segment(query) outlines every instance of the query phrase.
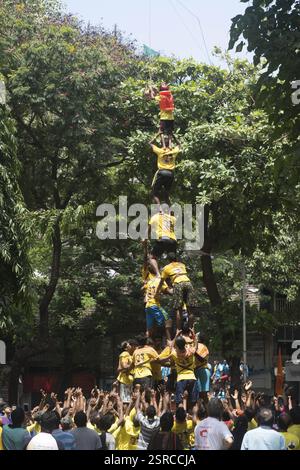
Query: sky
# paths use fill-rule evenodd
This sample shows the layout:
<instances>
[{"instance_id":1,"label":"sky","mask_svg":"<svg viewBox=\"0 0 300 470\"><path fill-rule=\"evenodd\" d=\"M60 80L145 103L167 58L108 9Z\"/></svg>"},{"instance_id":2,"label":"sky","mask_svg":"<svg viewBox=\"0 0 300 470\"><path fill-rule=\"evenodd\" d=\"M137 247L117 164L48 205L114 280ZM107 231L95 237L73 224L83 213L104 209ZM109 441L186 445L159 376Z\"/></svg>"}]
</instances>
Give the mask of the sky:
<instances>
[{"instance_id":1,"label":"sky","mask_svg":"<svg viewBox=\"0 0 300 470\"><path fill-rule=\"evenodd\" d=\"M218 63L217 59L213 58L211 53L215 45L225 51L228 46L231 18L244 11L247 5L239 0L63 0L67 11L73 13L81 19L88 21L94 25L101 24L108 29L113 29L115 25L128 36L136 40L141 47L145 44L155 50L167 55L174 55L180 58L188 58L192 57L200 61ZM231 54L251 59L251 55L244 52L240 54Z\"/></svg>"}]
</instances>

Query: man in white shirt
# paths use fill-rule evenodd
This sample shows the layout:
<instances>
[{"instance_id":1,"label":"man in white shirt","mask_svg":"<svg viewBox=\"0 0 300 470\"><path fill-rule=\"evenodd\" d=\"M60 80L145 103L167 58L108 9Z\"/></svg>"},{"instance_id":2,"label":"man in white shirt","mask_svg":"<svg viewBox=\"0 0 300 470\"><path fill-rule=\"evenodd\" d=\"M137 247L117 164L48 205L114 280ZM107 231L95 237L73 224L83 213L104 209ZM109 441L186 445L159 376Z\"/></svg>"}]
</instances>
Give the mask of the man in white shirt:
<instances>
[{"instance_id":1,"label":"man in white shirt","mask_svg":"<svg viewBox=\"0 0 300 470\"><path fill-rule=\"evenodd\" d=\"M284 437L279 433L272 429L274 418L273 414L271 410L267 408L261 408L257 415L257 421L260 426L255 429L251 430L246 433L243 439L241 450L286 450L286 447Z\"/></svg>"},{"instance_id":2,"label":"man in white shirt","mask_svg":"<svg viewBox=\"0 0 300 470\"><path fill-rule=\"evenodd\" d=\"M212 398L208 404L208 417L198 423L195 429L195 446L197 450L225 450L230 448L233 442L233 436L226 425L222 420L223 406L221 401L217 398Z\"/></svg>"}]
</instances>

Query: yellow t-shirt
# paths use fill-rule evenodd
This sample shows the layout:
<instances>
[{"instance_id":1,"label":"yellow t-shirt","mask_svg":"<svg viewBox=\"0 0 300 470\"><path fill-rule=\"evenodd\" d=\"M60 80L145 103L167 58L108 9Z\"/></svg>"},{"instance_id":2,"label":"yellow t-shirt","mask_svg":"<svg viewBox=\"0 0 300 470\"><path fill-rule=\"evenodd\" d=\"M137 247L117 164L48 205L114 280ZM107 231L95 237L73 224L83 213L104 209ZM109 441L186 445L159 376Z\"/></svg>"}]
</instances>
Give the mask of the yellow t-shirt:
<instances>
[{"instance_id":1,"label":"yellow t-shirt","mask_svg":"<svg viewBox=\"0 0 300 470\"><path fill-rule=\"evenodd\" d=\"M137 450L137 445L138 439L140 432L140 426L135 427L133 423L134 418L136 414L135 408L133 408L130 413L128 417L126 417L124 425L119 428L113 435L116 440L116 450Z\"/></svg>"},{"instance_id":2,"label":"yellow t-shirt","mask_svg":"<svg viewBox=\"0 0 300 470\"><path fill-rule=\"evenodd\" d=\"M0 426L0 451L3 450L4 450L2 440L2 426Z\"/></svg>"},{"instance_id":3,"label":"yellow t-shirt","mask_svg":"<svg viewBox=\"0 0 300 470\"><path fill-rule=\"evenodd\" d=\"M195 373L194 375L195 363L195 355L187 352L186 353L179 356L176 351L177 350L173 350L171 356L175 363L177 374L177 382L181 381L182 380L196 380Z\"/></svg>"},{"instance_id":4,"label":"yellow t-shirt","mask_svg":"<svg viewBox=\"0 0 300 470\"><path fill-rule=\"evenodd\" d=\"M173 262L164 267L161 273L161 277L164 281L165 280L169 278L172 284L172 285L177 283L186 282L190 282L190 280L187 274L186 268L184 264L180 262Z\"/></svg>"},{"instance_id":5,"label":"yellow t-shirt","mask_svg":"<svg viewBox=\"0 0 300 470\"><path fill-rule=\"evenodd\" d=\"M255 429L259 426L258 425L254 418L248 423L248 431Z\"/></svg>"},{"instance_id":6,"label":"yellow t-shirt","mask_svg":"<svg viewBox=\"0 0 300 470\"><path fill-rule=\"evenodd\" d=\"M167 148L166 149L158 147L152 144L152 148L153 152L157 155L157 165L159 170L167 170L172 171L175 169L176 163L176 159L181 149L177 146L171 149Z\"/></svg>"},{"instance_id":7,"label":"yellow t-shirt","mask_svg":"<svg viewBox=\"0 0 300 470\"><path fill-rule=\"evenodd\" d=\"M159 355L159 359L163 359L169 357L171 354L171 350L169 346L167 346ZM173 359L171 359L170 362L170 367L172 370L176 369L176 367Z\"/></svg>"},{"instance_id":8,"label":"yellow t-shirt","mask_svg":"<svg viewBox=\"0 0 300 470\"><path fill-rule=\"evenodd\" d=\"M163 239L163 237L171 239L176 241L175 229L176 219L175 217L168 214L157 213L150 219L149 224L153 229L157 240Z\"/></svg>"},{"instance_id":9,"label":"yellow t-shirt","mask_svg":"<svg viewBox=\"0 0 300 470\"><path fill-rule=\"evenodd\" d=\"M195 360L196 368L206 368L208 364L208 360L209 352L208 348L203 344L201 343L199 343L197 349L197 353L195 356Z\"/></svg>"},{"instance_id":10,"label":"yellow t-shirt","mask_svg":"<svg viewBox=\"0 0 300 470\"><path fill-rule=\"evenodd\" d=\"M174 120L174 111L165 111L161 110L160 113L160 119L163 120ZM155 98L156 102L159 103L160 101L160 95L157 95Z\"/></svg>"},{"instance_id":11,"label":"yellow t-shirt","mask_svg":"<svg viewBox=\"0 0 300 470\"><path fill-rule=\"evenodd\" d=\"M129 371L124 371L119 373L117 380L121 383L126 385L130 385L133 381L133 378L132 371L128 372ZM125 351L120 354L119 359L119 365L122 366L127 366L131 365L132 361L132 356L126 351Z\"/></svg>"},{"instance_id":12,"label":"yellow t-shirt","mask_svg":"<svg viewBox=\"0 0 300 470\"><path fill-rule=\"evenodd\" d=\"M298 437L296 435L289 432L280 432L280 434L284 437L285 441L285 444L288 450L300 450L300 441Z\"/></svg>"},{"instance_id":13,"label":"yellow t-shirt","mask_svg":"<svg viewBox=\"0 0 300 470\"><path fill-rule=\"evenodd\" d=\"M300 440L300 424L295 424L291 425L288 429L288 433L290 433L296 435Z\"/></svg>"},{"instance_id":14,"label":"yellow t-shirt","mask_svg":"<svg viewBox=\"0 0 300 470\"><path fill-rule=\"evenodd\" d=\"M41 427L39 423L38 422L34 422L34 423L30 425L26 428L29 433L31 433L33 431L37 433L37 434L41 432Z\"/></svg>"},{"instance_id":15,"label":"yellow t-shirt","mask_svg":"<svg viewBox=\"0 0 300 470\"><path fill-rule=\"evenodd\" d=\"M193 446L194 440L194 430L195 426L192 420L187 419L184 423L180 423L175 420L172 430L172 432L175 432L178 436L182 444L184 450L188 450Z\"/></svg>"},{"instance_id":16,"label":"yellow t-shirt","mask_svg":"<svg viewBox=\"0 0 300 470\"><path fill-rule=\"evenodd\" d=\"M154 277L147 282L146 287L145 297L146 307L147 308L155 305L159 307L160 306L159 293L157 296L157 290L158 286L160 283L160 277ZM168 287L166 283L164 283L162 288L162 292L164 292Z\"/></svg>"},{"instance_id":17,"label":"yellow t-shirt","mask_svg":"<svg viewBox=\"0 0 300 470\"><path fill-rule=\"evenodd\" d=\"M150 360L154 359L158 359L158 355L156 351L152 347L148 346L144 346L143 348L139 348L135 350L133 354L134 372L134 379L147 377L152 375L152 369Z\"/></svg>"}]
</instances>

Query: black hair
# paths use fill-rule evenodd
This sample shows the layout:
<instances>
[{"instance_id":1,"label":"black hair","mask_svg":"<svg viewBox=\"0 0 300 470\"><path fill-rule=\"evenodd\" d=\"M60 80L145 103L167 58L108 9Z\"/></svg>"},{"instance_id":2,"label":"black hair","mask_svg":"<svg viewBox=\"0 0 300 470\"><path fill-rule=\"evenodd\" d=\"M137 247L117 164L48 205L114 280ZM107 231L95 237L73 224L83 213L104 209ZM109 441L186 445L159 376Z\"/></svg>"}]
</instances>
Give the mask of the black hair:
<instances>
[{"instance_id":1,"label":"black hair","mask_svg":"<svg viewBox=\"0 0 300 470\"><path fill-rule=\"evenodd\" d=\"M272 410L269 408L261 408L258 410L257 417L257 421L260 427L261 426L265 426L272 427L272 426L274 422L274 416Z\"/></svg>"},{"instance_id":2,"label":"black hair","mask_svg":"<svg viewBox=\"0 0 300 470\"><path fill-rule=\"evenodd\" d=\"M110 413L107 414L101 417L98 417L96 421L97 426L101 431L106 432L109 430L114 423L115 420L113 415Z\"/></svg>"},{"instance_id":3,"label":"black hair","mask_svg":"<svg viewBox=\"0 0 300 470\"><path fill-rule=\"evenodd\" d=\"M188 334L190 330L189 323L188 321L184 320L182 323L182 332L186 334Z\"/></svg>"},{"instance_id":4,"label":"black hair","mask_svg":"<svg viewBox=\"0 0 300 470\"><path fill-rule=\"evenodd\" d=\"M200 399L198 404L197 417L201 420L203 420L207 415L207 411L204 400L202 399Z\"/></svg>"},{"instance_id":5,"label":"black hair","mask_svg":"<svg viewBox=\"0 0 300 470\"><path fill-rule=\"evenodd\" d=\"M167 258L169 262L173 262L177 261L177 254L174 252L170 252L169 254L168 252Z\"/></svg>"},{"instance_id":6,"label":"black hair","mask_svg":"<svg viewBox=\"0 0 300 470\"><path fill-rule=\"evenodd\" d=\"M11 416L12 426L13 428L17 428L22 427L23 422L24 424L25 417L25 413L23 409L24 408L18 407L13 411L12 410Z\"/></svg>"},{"instance_id":7,"label":"black hair","mask_svg":"<svg viewBox=\"0 0 300 470\"><path fill-rule=\"evenodd\" d=\"M249 423L250 421L251 423L252 419L255 417L255 413L256 414L254 409L250 407L246 407L244 411L244 415L245 415Z\"/></svg>"},{"instance_id":8,"label":"black hair","mask_svg":"<svg viewBox=\"0 0 300 470\"><path fill-rule=\"evenodd\" d=\"M79 411L75 414L74 418L75 426L76 424L77 428L84 427L86 427L87 423L87 416L85 412L83 411Z\"/></svg>"},{"instance_id":9,"label":"black hair","mask_svg":"<svg viewBox=\"0 0 300 470\"><path fill-rule=\"evenodd\" d=\"M125 341L121 343L120 348L120 349L122 352L126 351L126 347L127 348L129 343L127 342L129 341Z\"/></svg>"},{"instance_id":10,"label":"black hair","mask_svg":"<svg viewBox=\"0 0 300 470\"><path fill-rule=\"evenodd\" d=\"M180 422L184 422L186 419L186 412L184 408L182 407L178 407L176 411L176 421Z\"/></svg>"},{"instance_id":11,"label":"black hair","mask_svg":"<svg viewBox=\"0 0 300 470\"><path fill-rule=\"evenodd\" d=\"M208 416L211 417L218 419L220 421L221 421L223 410L223 406L221 400L215 397L216 398L211 398L208 404Z\"/></svg>"},{"instance_id":12,"label":"black hair","mask_svg":"<svg viewBox=\"0 0 300 470\"><path fill-rule=\"evenodd\" d=\"M280 431L286 432L289 427L292 423L292 420L290 414L286 413L282 413L278 416L277 420L277 424Z\"/></svg>"},{"instance_id":13,"label":"black hair","mask_svg":"<svg viewBox=\"0 0 300 470\"><path fill-rule=\"evenodd\" d=\"M154 418L156 414L156 410L154 406L153 405L149 405L146 411L146 414L149 419L154 419Z\"/></svg>"},{"instance_id":14,"label":"black hair","mask_svg":"<svg viewBox=\"0 0 300 470\"><path fill-rule=\"evenodd\" d=\"M152 346L154 346L154 342L152 338L148 337L147 340L147 345Z\"/></svg>"},{"instance_id":15,"label":"black hair","mask_svg":"<svg viewBox=\"0 0 300 470\"><path fill-rule=\"evenodd\" d=\"M147 343L147 339L148 339L146 335L142 334L140 336L139 334L136 338L138 345L138 346L142 347L146 345Z\"/></svg>"},{"instance_id":16,"label":"black hair","mask_svg":"<svg viewBox=\"0 0 300 470\"><path fill-rule=\"evenodd\" d=\"M175 341L175 345L179 350L183 351L185 349L186 343L185 339L181 336L178 336Z\"/></svg>"},{"instance_id":17,"label":"black hair","mask_svg":"<svg viewBox=\"0 0 300 470\"><path fill-rule=\"evenodd\" d=\"M128 342L129 345L132 346L137 346L138 344L136 340L137 339L129 339Z\"/></svg>"},{"instance_id":18,"label":"black hair","mask_svg":"<svg viewBox=\"0 0 300 470\"><path fill-rule=\"evenodd\" d=\"M45 400L45 405L48 405L48 410L51 411L55 409L56 407L56 401L49 396L47 396Z\"/></svg>"},{"instance_id":19,"label":"black hair","mask_svg":"<svg viewBox=\"0 0 300 470\"><path fill-rule=\"evenodd\" d=\"M168 411L167 410L160 418L160 423L161 431L164 432L170 432L172 429L174 424L174 420L173 413Z\"/></svg>"},{"instance_id":20,"label":"black hair","mask_svg":"<svg viewBox=\"0 0 300 470\"><path fill-rule=\"evenodd\" d=\"M42 414L40 423L42 431L52 433L54 430L59 428L60 420L59 414L55 411L51 410L53 411L46 411L46 412Z\"/></svg>"},{"instance_id":21,"label":"black hair","mask_svg":"<svg viewBox=\"0 0 300 470\"><path fill-rule=\"evenodd\" d=\"M222 421L230 421L231 419L231 417L228 411L223 411L222 416Z\"/></svg>"}]
</instances>

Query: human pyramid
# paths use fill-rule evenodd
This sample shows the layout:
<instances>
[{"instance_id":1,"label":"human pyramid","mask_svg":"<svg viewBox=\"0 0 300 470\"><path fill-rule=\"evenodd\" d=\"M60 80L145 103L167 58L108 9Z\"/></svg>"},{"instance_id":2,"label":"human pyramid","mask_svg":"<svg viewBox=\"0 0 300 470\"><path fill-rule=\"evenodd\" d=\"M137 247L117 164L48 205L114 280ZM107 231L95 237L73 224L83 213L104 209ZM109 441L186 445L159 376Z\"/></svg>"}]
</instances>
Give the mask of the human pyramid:
<instances>
[{"instance_id":1,"label":"human pyramid","mask_svg":"<svg viewBox=\"0 0 300 470\"><path fill-rule=\"evenodd\" d=\"M147 390L155 391L159 400L160 391L165 388L170 393L175 392L176 407L182 406L185 400L185 409L191 409L200 397L206 401L210 386L210 372L208 368L208 358L209 352L201 337L194 332L194 317L193 312L196 306L195 293L185 265L177 256L177 241L175 231L176 218L170 209L170 192L173 184L176 159L181 149L179 142L174 134L174 99L168 84L162 83L159 90L151 86L145 93L148 99L154 99L160 106L160 130L149 144L157 158L157 171L152 182L152 197L159 210L149 219L147 232L143 241L144 251L144 261L142 272L144 303L147 331L133 340L126 341L121 345L122 351L119 358L118 375L119 392L123 402L128 403L133 391L147 392ZM173 333L173 323L171 315L161 306L160 299L161 295L169 295L173 297L173 309L176 319L176 333ZM158 261L162 255L166 255L167 263L160 271ZM151 248L148 252L148 241L154 238ZM160 137L160 147L155 143Z\"/></svg>"}]
</instances>

